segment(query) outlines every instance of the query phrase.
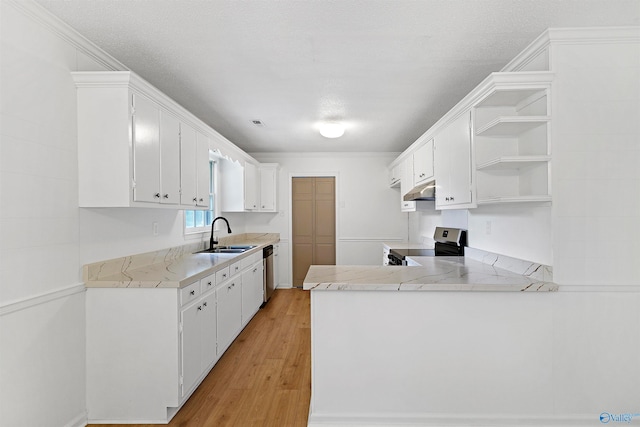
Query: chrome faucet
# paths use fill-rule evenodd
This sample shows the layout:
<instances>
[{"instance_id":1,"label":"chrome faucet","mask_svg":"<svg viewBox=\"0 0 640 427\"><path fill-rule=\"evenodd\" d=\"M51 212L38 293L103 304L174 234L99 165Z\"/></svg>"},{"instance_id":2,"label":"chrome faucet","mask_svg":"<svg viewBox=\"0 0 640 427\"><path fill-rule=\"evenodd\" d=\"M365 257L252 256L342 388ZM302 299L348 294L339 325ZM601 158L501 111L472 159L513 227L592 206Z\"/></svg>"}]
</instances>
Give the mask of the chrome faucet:
<instances>
[{"instance_id":1,"label":"chrome faucet","mask_svg":"<svg viewBox=\"0 0 640 427\"><path fill-rule=\"evenodd\" d=\"M221 217L216 217L212 222L211 226L211 230L210 245L209 250L212 250L215 244L218 244L218 240L214 240L214 225L216 221L220 219L224 220L227 226L228 230L227 230L230 235L232 232L231 228L230 228L228 220L226 218L219 216Z\"/></svg>"}]
</instances>

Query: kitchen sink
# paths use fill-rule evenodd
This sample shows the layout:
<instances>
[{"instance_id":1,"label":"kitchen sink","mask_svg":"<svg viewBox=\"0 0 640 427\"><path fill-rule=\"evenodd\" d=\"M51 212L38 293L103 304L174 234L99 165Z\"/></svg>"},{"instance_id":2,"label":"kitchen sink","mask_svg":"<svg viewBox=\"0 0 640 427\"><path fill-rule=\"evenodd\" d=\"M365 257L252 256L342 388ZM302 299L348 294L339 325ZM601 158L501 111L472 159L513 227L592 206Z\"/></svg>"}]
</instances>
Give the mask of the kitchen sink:
<instances>
[{"instance_id":1,"label":"kitchen sink","mask_svg":"<svg viewBox=\"0 0 640 427\"><path fill-rule=\"evenodd\" d=\"M217 246L212 249L207 249L200 251L195 253L223 253L229 254L242 253L247 251L256 247L255 245L231 245L229 246Z\"/></svg>"}]
</instances>

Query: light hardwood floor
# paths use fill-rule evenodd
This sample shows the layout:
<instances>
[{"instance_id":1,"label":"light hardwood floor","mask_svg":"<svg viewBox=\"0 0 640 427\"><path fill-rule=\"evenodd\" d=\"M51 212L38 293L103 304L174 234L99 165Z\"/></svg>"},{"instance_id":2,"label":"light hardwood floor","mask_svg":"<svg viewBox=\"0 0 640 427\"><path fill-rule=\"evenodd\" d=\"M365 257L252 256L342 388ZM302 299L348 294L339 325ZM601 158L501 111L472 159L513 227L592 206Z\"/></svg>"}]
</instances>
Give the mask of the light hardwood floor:
<instances>
[{"instance_id":1,"label":"light hardwood floor","mask_svg":"<svg viewBox=\"0 0 640 427\"><path fill-rule=\"evenodd\" d=\"M306 427L310 398L310 292L297 289L278 289L265 308L261 309L232 344L202 383L168 425L172 427L264 426L283 427Z\"/></svg>"}]
</instances>

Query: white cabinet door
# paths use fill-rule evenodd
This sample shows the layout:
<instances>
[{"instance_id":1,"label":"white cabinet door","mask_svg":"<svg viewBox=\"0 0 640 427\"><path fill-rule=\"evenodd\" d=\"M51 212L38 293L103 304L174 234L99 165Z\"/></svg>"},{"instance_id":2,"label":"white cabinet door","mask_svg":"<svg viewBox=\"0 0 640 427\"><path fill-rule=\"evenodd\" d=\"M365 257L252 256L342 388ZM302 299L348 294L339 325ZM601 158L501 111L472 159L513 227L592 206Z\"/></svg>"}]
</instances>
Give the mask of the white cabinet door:
<instances>
[{"instance_id":1,"label":"white cabinet door","mask_svg":"<svg viewBox=\"0 0 640 427\"><path fill-rule=\"evenodd\" d=\"M217 359L217 351L216 347L217 339L217 317L215 293L211 292L203 297L201 302L202 306L201 317L201 348L202 352L201 361L201 369L204 370L213 364Z\"/></svg>"},{"instance_id":2,"label":"white cabinet door","mask_svg":"<svg viewBox=\"0 0 640 427\"><path fill-rule=\"evenodd\" d=\"M196 157L197 137L195 129L181 122L180 128L181 135L180 139L181 179L180 178L181 186L180 204L187 206L195 206L197 202L196 173L196 169L194 163Z\"/></svg>"},{"instance_id":3,"label":"white cabinet door","mask_svg":"<svg viewBox=\"0 0 640 427\"><path fill-rule=\"evenodd\" d=\"M402 170L400 198L401 208L401 212L411 212L416 211L416 201L404 201L403 196L413 188L413 158L409 157L402 162Z\"/></svg>"},{"instance_id":4,"label":"white cabinet door","mask_svg":"<svg viewBox=\"0 0 640 427\"><path fill-rule=\"evenodd\" d=\"M453 121L435 137L435 171L437 188L436 193L436 209L473 207L471 161L471 112L468 111Z\"/></svg>"},{"instance_id":5,"label":"white cabinet door","mask_svg":"<svg viewBox=\"0 0 640 427\"><path fill-rule=\"evenodd\" d=\"M251 319L262 303L263 298L262 273L262 262L256 263L247 270L243 272L242 277L242 323L245 324Z\"/></svg>"},{"instance_id":6,"label":"white cabinet door","mask_svg":"<svg viewBox=\"0 0 640 427\"><path fill-rule=\"evenodd\" d=\"M245 179L244 186L244 198L245 196L244 206L246 210L257 210L259 205L258 196L259 189L258 186L258 171L256 166L250 163L246 162L245 164L244 175Z\"/></svg>"},{"instance_id":7,"label":"white cabinet door","mask_svg":"<svg viewBox=\"0 0 640 427\"><path fill-rule=\"evenodd\" d=\"M414 186L432 181L434 176L433 155L433 138L413 154L414 168Z\"/></svg>"},{"instance_id":8,"label":"white cabinet door","mask_svg":"<svg viewBox=\"0 0 640 427\"><path fill-rule=\"evenodd\" d=\"M197 200L196 205L200 207L209 207L210 182L209 159L209 139L204 135L197 133L196 155L193 161L193 167L196 171L196 188Z\"/></svg>"},{"instance_id":9,"label":"white cabinet door","mask_svg":"<svg viewBox=\"0 0 640 427\"><path fill-rule=\"evenodd\" d=\"M273 252L274 259L273 257L273 271L274 289L277 289L279 285L280 281L280 268L279 264L280 260L280 253L279 255L280 248L279 244L274 244L273 247L274 251Z\"/></svg>"},{"instance_id":10,"label":"white cabinet door","mask_svg":"<svg viewBox=\"0 0 640 427\"><path fill-rule=\"evenodd\" d=\"M180 124L178 118L161 110L160 115L160 191L161 195L160 204L176 205L180 203Z\"/></svg>"},{"instance_id":11,"label":"white cabinet door","mask_svg":"<svg viewBox=\"0 0 640 427\"><path fill-rule=\"evenodd\" d=\"M237 276L216 289L217 309L217 330L218 346L217 350L218 356L222 354L235 337L240 329L241 325L241 276Z\"/></svg>"},{"instance_id":12,"label":"white cabinet door","mask_svg":"<svg viewBox=\"0 0 640 427\"><path fill-rule=\"evenodd\" d=\"M277 167L266 167L260 166L260 210L267 212L276 212L277 188Z\"/></svg>"},{"instance_id":13,"label":"white cabinet door","mask_svg":"<svg viewBox=\"0 0 640 427\"><path fill-rule=\"evenodd\" d=\"M395 166L389 170L389 186L392 187L396 187L399 185L401 178L401 165L397 165Z\"/></svg>"},{"instance_id":14,"label":"white cabinet door","mask_svg":"<svg viewBox=\"0 0 640 427\"><path fill-rule=\"evenodd\" d=\"M133 94L134 115L132 120L133 138L133 173L134 179L133 200L139 202L151 202L158 203L160 199L160 153L159 130L159 108L155 103L143 96Z\"/></svg>"},{"instance_id":15,"label":"white cabinet door","mask_svg":"<svg viewBox=\"0 0 640 427\"><path fill-rule=\"evenodd\" d=\"M198 301L181 310L181 322L182 328L181 339L182 367L181 371L182 377L182 383L181 396L184 396L195 384L201 373L201 358L202 348L201 343L200 314L202 307L201 302Z\"/></svg>"}]
</instances>

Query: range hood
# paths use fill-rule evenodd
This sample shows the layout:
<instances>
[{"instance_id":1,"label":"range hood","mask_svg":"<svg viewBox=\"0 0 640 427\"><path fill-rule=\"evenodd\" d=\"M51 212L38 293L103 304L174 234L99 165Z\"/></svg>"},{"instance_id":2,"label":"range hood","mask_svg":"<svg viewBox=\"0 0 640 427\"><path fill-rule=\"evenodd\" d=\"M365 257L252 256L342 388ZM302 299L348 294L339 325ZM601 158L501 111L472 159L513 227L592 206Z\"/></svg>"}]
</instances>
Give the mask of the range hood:
<instances>
[{"instance_id":1,"label":"range hood","mask_svg":"<svg viewBox=\"0 0 640 427\"><path fill-rule=\"evenodd\" d=\"M405 201L428 200L435 200L435 191L436 185L435 181L431 181L424 184L415 187L406 194L404 195L403 200Z\"/></svg>"}]
</instances>

